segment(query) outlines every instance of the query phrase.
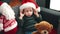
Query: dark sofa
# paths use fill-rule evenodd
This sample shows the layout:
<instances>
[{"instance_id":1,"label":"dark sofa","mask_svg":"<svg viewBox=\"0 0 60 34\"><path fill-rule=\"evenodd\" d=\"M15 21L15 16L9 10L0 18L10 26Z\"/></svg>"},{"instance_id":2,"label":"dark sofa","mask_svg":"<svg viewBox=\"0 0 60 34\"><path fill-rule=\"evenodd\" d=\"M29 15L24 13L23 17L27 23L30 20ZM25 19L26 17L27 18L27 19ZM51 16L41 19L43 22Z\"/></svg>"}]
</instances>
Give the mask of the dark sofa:
<instances>
[{"instance_id":1,"label":"dark sofa","mask_svg":"<svg viewBox=\"0 0 60 34\"><path fill-rule=\"evenodd\" d=\"M55 10L45 8L41 7L41 12L40 13L42 15L43 20L50 22L51 24L53 24L54 27L56 30L58 30L58 34L60 30L59 29L60 27L58 25L60 25L59 23L60 22L60 12L57 11ZM19 6L16 7L13 7L13 9L15 13L16 18L18 18L19 15ZM3 32L0 32L0 34ZM20 33L21 31L18 32ZM21 30L21 29L20 29ZM18 34L18 33L17 34Z\"/></svg>"},{"instance_id":2,"label":"dark sofa","mask_svg":"<svg viewBox=\"0 0 60 34\"><path fill-rule=\"evenodd\" d=\"M59 12L55 10L45 8L41 7L41 12L40 12L43 18L43 20L47 21L54 25L54 29L55 27L57 30L59 22L60 12Z\"/></svg>"}]
</instances>

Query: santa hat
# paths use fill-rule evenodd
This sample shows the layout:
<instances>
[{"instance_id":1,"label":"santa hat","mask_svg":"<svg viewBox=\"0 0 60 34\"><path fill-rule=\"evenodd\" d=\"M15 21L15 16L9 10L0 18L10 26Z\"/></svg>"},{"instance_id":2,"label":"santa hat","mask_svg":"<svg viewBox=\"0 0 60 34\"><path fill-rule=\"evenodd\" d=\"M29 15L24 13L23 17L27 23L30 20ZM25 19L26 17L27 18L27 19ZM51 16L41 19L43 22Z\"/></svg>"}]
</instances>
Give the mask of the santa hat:
<instances>
[{"instance_id":1,"label":"santa hat","mask_svg":"<svg viewBox=\"0 0 60 34\"><path fill-rule=\"evenodd\" d=\"M4 32L8 32L14 29L15 30L16 27L17 27L17 23L15 19L15 14L11 7L7 3L3 2L0 1L0 12L2 14L2 18L0 17L0 22L4 18L5 21L4 23L1 22L0 24L0 31L4 30ZM5 25L3 26L3 25ZM4 28L3 28L4 27Z\"/></svg>"},{"instance_id":2,"label":"santa hat","mask_svg":"<svg viewBox=\"0 0 60 34\"><path fill-rule=\"evenodd\" d=\"M20 6L20 10L23 10L24 8L31 7L34 9L35 9L39 12L40 12L40 8L35 1L36 0L22 0L22 4L21 2L22 5Z\"/></svg>"},{"instance_id":3,"label":"santa hat","mask_svg":"<svg viewBox=\"0 0 60 34\"><path fill-rule=\"evenodd\" d=\"M2 2L0 0L0 13L3 13L1 14L5 16L7 20L10 20L15 18L15 14L11 7L7 4L8 3Z\"/></svg>"}]
</instances>

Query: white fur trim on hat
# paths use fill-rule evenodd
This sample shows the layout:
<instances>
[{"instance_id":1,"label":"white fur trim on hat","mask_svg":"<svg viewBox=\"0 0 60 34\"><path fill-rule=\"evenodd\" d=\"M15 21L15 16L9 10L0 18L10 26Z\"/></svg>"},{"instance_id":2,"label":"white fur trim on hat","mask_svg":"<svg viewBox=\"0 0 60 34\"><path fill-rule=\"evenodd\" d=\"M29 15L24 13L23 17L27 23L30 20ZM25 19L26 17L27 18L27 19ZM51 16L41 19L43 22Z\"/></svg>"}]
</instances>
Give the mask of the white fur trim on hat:
<instances>
[{"instance_id":1,"label":"white fur trim on hat","mask_svg":"<svg viewBox=\"0 0 60 34\"><path fill-rule=\"evenodd\" d=\"M0 23L0 31L4 30L3 29L3 23Z\"/></svg>"},{"instance_id":2,"label":"white fur trim on hat","mask_svg":"<svg viewBox=\"0 0 60 34\"><path fill-rule=\"evenodd\" d=\"M22 10L28 7L32 7L32 8L36 9L36 8L35 4L31 3L32 2L28 2L26 3L25 3L20 6L20 10Z\"/></svg>"},{"instance_id":3,"label":"white fur trim on hat","mask_svg":"<svg viewBox=\"0 0 60 34\"><path fill-rule=\"evenodd\" d=\"M6 3L4 2L0 7L3 15L5 16L7 20L10 20L15 18L15 14L11 7Z\"/></svg>"},{"instance_id":4,"label":"white fur trim on hat","mask_svg":"<svg viewBox=\"0 0 60 34\"><path fill-rule=\"evenodd\" d=\"M41 11L40 7L38 7L37 10L39 13Z\"/></svg>"},{"instance_id":5,"label":"white fur trim on hat","mask_svg":"<svg viewBox=\"0 0 60 34\"><path fill-rule=\"evenodd\" d=\"M16 26L17 28L17 23L16 20L14 24L13 23L11 24L12 26L9 26L3 30L6 32L7 32L15 28ZM13 24L13 25L12 25L12 24Z\"/></svg>"}]
</instances>

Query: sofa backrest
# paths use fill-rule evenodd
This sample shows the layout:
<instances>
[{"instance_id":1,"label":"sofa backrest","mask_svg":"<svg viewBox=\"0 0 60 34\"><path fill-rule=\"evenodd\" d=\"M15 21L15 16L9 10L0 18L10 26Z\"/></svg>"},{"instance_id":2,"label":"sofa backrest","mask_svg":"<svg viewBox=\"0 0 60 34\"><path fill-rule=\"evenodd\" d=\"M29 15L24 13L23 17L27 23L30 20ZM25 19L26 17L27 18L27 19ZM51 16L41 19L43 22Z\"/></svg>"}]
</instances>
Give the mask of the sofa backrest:
<instances>
[{"instance_id":1,"label":"sofa backrest","mask_svg":"<svg viewBox=\"0 0 60 34\"><path fill-rule=\"evenodd\" d=\"M59 24L60 12L54 10L41 7L41 14L43 18L43 20L45 20L51 23L52 25L53 23L54 28L57 29Z\"/></svg>"},{"instance_id":2,"label":"sofa backrest","mask_svg":"<svg viewBox=\"0 0 60 34\"><path fill-rule=\"evenodd\" d=\"M15 15L16 19L19 15L19 6L16 6L11 8L13 9L15 13Z\"/></svg>"}]
</instances>

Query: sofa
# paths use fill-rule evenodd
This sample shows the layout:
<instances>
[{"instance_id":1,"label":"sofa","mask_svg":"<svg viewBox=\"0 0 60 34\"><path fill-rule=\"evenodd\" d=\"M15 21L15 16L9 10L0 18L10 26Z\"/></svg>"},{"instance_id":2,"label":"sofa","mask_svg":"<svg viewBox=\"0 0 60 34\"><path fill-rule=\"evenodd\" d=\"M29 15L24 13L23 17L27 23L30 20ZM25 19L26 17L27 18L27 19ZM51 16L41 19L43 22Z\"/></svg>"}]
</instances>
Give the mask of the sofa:
<instances>
[{"instance_id":1,"label":"sofa","mask_svg":"<svg viewBox=\"0 0 60 34\"><path fill-rule=\"evenodd\" d=\"M58 31L59 34L60 29L60 25L59 27L60 23L59 25L60 19L60 12L55 10L49 9L42 7L41 8L41 12L40 13L42 16L42 20L47 21L52 24L53 24L54 28ZM11 9L13 9L15 13L16 19L19 17L19 6L14 7ZM21 32L21 34L23 33L20 31L17 32L20 32L16 34L19 34ZM4 33L2 32L0 32L0 34ZM21 30L20 28L19 30Z\"/></svg>"}]
</instances>

